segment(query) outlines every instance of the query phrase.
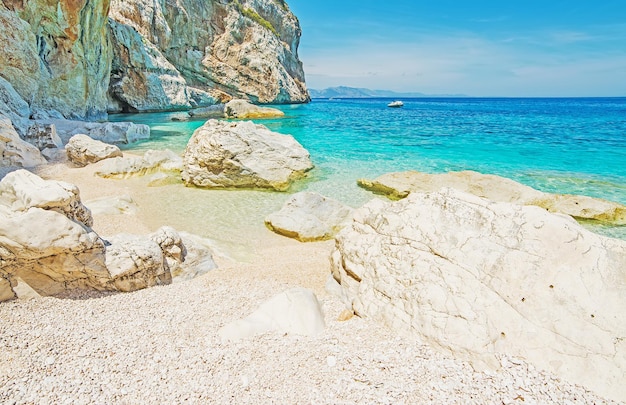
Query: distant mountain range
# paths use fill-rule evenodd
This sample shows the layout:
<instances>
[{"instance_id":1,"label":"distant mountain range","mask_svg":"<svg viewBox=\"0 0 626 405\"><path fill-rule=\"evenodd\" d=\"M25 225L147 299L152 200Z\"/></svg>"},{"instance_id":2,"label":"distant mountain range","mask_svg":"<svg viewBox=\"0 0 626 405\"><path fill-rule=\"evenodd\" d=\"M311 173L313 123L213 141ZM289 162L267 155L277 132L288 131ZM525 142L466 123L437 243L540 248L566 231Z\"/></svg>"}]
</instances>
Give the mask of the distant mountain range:
<instances>
[{"instance_id":1,"label":"distant mountain range","mask_svg":"<svg viewBox=\"0 0 626 405\"><path fill-rule=\"evenodd\" d=\"M340 86L323 89L324 90L308 89L311 98L407 98L430 97L467 97L466 95L458 94L453 94L431 95L418 92L396 92L388 90L373 90L365 88L356 88L344 86Z\"/></svg>"}]
</instances>

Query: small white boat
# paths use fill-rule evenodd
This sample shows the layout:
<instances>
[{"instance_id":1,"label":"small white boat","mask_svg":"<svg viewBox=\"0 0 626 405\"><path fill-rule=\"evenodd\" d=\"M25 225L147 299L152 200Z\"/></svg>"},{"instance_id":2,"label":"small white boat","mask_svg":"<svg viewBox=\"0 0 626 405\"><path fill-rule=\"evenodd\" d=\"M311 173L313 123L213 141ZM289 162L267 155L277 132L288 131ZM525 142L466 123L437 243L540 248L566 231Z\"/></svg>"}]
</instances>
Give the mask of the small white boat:
<instances>
[{"instance_id":1,"label":"small white boat","mask_svg":"<svg viewBox=\"0 0 626 405\"><path fill-rule=\"evenodd\" d=\"M404 105L402 101L394 101L390 103L389 102L388 107L397 108L402 107Z\"/></svg>"}]
</instances>

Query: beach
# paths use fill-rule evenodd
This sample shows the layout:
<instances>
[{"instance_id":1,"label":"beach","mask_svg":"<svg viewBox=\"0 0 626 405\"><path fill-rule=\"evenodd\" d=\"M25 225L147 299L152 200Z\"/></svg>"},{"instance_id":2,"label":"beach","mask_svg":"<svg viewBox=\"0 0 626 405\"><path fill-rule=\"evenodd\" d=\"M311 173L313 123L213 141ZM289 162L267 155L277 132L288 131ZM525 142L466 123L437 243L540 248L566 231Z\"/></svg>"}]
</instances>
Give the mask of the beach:
<instances>
[{"instance_id":1,"label":"beach","mask_svg":"<svg viewBox=\"0 0 626 405\"><path fill-rule=\"evenodd\" d=\"M220 254L218 248L214 258L219 267L198 278L130 293L71 293L59 298L47 297L3 303L0 307L2 350L0 354L0 397L4 403L182 403L472 403L610 403L581 387L572 385L517 359L500 355L500 371L476 371L469 364L370 320L354 316L347 320L338 320L346 306L340 299L327 291L326 286L330 273L329 257L334 241L303 243L271 233L262 223L255 223L239 235L246 248L239 251L239 258ZM275 294L294 287L304 287L314 291L322 306L326 324L324 331L316 336L268 333L234 342L222 342L217 331L226 324L245 317ZM159 218L147 224L140 213L144 204L172 192L169 187L150 188L149 197L142 197L147 188L133 180L111 180L92 176L97 164L79 169L60 162L37 171L43 178L64 180L77 185L84 201L117 195L130 195L138 204L137 215L94 215L94 230L103 236L124 232L143 234L154 230ZM181 207L169 206L160 218L166 218Z\"/></svg>"}]
</instances>

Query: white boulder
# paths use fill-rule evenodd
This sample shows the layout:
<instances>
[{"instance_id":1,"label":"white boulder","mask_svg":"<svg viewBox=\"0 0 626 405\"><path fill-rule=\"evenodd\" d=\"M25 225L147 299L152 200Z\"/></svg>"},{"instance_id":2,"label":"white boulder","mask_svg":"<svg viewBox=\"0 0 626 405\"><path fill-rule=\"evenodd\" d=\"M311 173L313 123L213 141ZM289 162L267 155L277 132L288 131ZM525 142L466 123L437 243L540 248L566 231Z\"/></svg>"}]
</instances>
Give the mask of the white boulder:
<instances>
[{"instance_id":1,"label":"white boulder","mask_svg":"<svg viewBox=\"0 0 626 405\"><path fill-rule=\"evenodd\" d=\"M10 119L0 112L0 167L12 166L25 167L32 167L47 163L46 159L42 156L38 148L31 144L22 140L16 131Z\"/></svg>"},{"instance_id":2,"label":"white boulder","mask_svg":"<svg viewBox=\"0 0 626 405\"><path fill-rule=\"evenodd\" d=\"M128 234L119 234L107 239L106 256L106 266L110 274L115 289L122 291L132 291L158 285L171 284L171 275L164 259L164 255L159 245L148 237Z\"/></svg>"},{"instance_id":3,"label":"white boulder","mask_svg":"<svg viewBox=\"0 0 626 405\"><path fill-rule=\"evenodd\" d=\"M42 180L37 176L24 170L19 170L8 174L0 182L0 276L9 281L14 288L17 284L16 278L20 278L38 293L42 295L51 295L59 293L69 288L102 288L103 280L110 278L104 263L104 243L91 228L92 218L88 209L82 205L77 188L69 183Z\"/></svg>"},{"instance_id":4,"label":"white boulder","mask_svg":"<svg viewBox=\"0 0 626 405\"><path fill-rule=\"evenodd\" d=\"M246 318L229 323L220 329L218 333L222 341L234 341L269 332L275 332L283 334L290 333L308 336L314 336L322 332L325 328L324 316L319 302L313 291L302 288L294 288L276 295L264 303L255 311Z\"/></svg>"},{"instance_id":5,"label":"white boulder","mask_svg":"<svg viewBox=\"0 0 626 405\"><path fill-rule=\"evenodd\" d=\"M88 136L83 134L77 134L70 138L65 148L69 160L76 165L81 167L106 159L116 157L123 157L122 153L119 147L95 140Z\"/></svg>"},{"instance_id":6,"label":"white boulder","mask_svg":"<svg viewBox=\"0 0 626 405\"><path fill-rule=\"evenodd\" d=\"M75 289L86 289L128 291L171 282L173 273L182 279L190 278L215 268L208 243L191 235L183 239L173 228L165 227L149 236L140 236L121 234L104 241L90 227L93 221L90 211L81 202L78 189L73 185L64 182L44 180L24 169L7 174L0 182L0 302L18 297L29 297L54 295Z\"/></svg>"},{"instance_id":7,"label":"white boulder","mask_svg":"<svg viewBox=\"0 0 626 405\"><path fill-rule=\"evenodd\" d=\"M305 173L313 168L308 152L291 136L272 132L264 126L249 121L233 123L215 120L210 120L196 130L189 142L183 156L183 167L182 177L185 184L191 186L215 188L267 188L282 191L286 190L292 182L305 176Z\"/></svg>"},{"instance_id":8,"label":"white boulder","mask_svg":"<svg viewBox=\"0 0 626 405\"><path fill-rule=\"evenodd\" d=\"M296 239L303 242L331 239L348 222L353 210L349 207L333 199L311 192L301 192L293 195L283 206L280 210L267 216L265 220L266 227L279 234Z\"/></svg>"},{"instance_id":9,"label":"white boulder","mask_svg":"<svg viewBox=\"0 0 626 405\"><path fill-rule=\"evenodd\" d=\"M356 314L381 320L396 329L413 333L437 347L469 360L477 367L499 368L495 353L520 357L569 381L583 385L606 397L626 401L626 339L626 242L601 236L587 231L569 217L550 213L538 207L493 202L452 189L430 193L412 193L405 199L392 203L376 200L355 211L353 224L337 234L336 250L332 254L332 274L340 284Z\"/></svg>"}]
</instances>

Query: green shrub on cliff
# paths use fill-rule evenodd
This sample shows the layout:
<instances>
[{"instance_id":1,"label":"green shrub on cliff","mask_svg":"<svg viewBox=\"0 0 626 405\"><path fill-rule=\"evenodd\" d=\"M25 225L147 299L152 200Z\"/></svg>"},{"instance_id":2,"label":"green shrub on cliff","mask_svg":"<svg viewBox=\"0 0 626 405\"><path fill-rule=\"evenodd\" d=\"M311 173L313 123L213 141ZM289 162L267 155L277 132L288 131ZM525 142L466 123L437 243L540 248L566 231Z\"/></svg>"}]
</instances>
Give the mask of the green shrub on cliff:
<instances>
[{"instance_id":1,"label":"green shrub on cliff","mask_svg":"<svg viewBox=\"0 0 626 405\"><path fill-rule=\"evenodd\" d=\"M272 24L261 16L254 10L250 8L243 7L239 1L240 0L235 0L234 4L238 11L244 16L254 21L260 25L271 31L274 35L279 36L278 32ZM280 5L280 0L277 0L279 3Z\"/></svg>"}]
</instances>

